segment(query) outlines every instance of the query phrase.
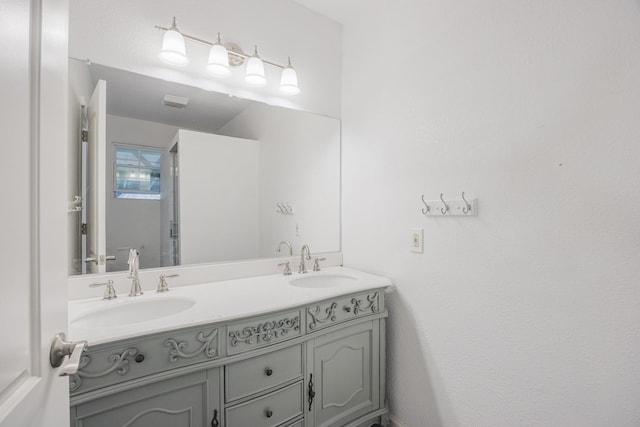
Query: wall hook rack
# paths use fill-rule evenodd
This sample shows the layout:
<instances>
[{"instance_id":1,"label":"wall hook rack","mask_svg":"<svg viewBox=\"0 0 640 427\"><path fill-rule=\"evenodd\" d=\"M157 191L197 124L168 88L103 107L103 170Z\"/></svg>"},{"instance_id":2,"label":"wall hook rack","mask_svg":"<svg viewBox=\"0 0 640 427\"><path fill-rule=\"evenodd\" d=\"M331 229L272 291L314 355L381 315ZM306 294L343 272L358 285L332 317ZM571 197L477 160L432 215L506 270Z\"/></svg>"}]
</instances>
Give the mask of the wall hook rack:
<instances>
[{"instance_id":1,"label":"wall hook rack","mask_svg":"<svg viewBox=\"0 0 640 427\"><path fill-rule=\"evenodd\" d=\"M295 208L288 203L290 202L276 202L276 213L279 213L285 215L293 215L295 212Z\"/></svg>"},{"instance_id":2,"label":"wall hook rack","mask_svg":"<svg viewBox=\"0 0 640 427\"><path fill-rule=\"evenodd\" d=\"M461 192L461 199L453 199L453 200L445 198L444 193L440 193L439 200L425 200L425 195L421 194L421 202L424 207L420 209L423 215L432 217L455 216L477 216L478 210L478 199L467 199L465 192ZM432 209L433 206L437 206L440 205L441 209Z\"/></svg>"}]
</instances>

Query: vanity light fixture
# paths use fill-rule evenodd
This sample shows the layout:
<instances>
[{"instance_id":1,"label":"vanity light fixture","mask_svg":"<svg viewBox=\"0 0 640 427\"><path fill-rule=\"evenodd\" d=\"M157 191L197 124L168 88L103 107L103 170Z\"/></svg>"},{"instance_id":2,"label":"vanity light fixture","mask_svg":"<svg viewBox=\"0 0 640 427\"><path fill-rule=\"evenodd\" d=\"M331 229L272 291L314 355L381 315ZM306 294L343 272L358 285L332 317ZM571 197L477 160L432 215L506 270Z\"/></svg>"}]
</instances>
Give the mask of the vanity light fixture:
<instances>
[{"instance_id":1,"label":"vanity light fixture","mask_svg":"<svg viewBox=\"0 0 640 427\"><path fill-rule=\"evenodd\" d=\"M218 33L217 42L211 46L208 60L207 69L213 73L219 76L228 76L231 72L229 65L229 55L227 49L221 42L221 38L220 33Z\"/></svg>"},{"instance_id":2,"label":"vanity light fixture","mask_svg":"<svg viewBox=\"0 0 640 427\"><path fill-rule=\"evenodd\" d=\"M174 16L171 27L167 29L163 38L162 49L159 56L165 62L172 65L181 66L186 66L189 62L186 53L185 44L183 36L177 27L175 18Z\"/></svg>"},{"instance_id":3,"label":"vanity light fixture","mask_svg":"<svg viewBox=\"0 0 640 427\"><path fill-rule=\"evenodd\" d=\"M245 81L250 84L256 86L262 86L266 84L266 81L264 69L264 65L262 59L258 56L257 47L258 46L254 46L254 52L253 56L249 58L246 68Z\"/></svg>"},{"instance_id":4,"label":"vanity light fixture","mask_svg":"<svg viewBox=\"0 0 640 427\"><path fill-rule=\"evenodd\" d=\"M264 63L282 70L280 88L282 92L288 95L294 95L300 92L296 72L291 65L290 57L286 66L262 59L258 54L257 44L254 48L253 56L246 55L237 45L231 43L223 44L219 32L215 43L186 34L178 30L175 17L170 28L156 26L154 27L165 32L160 57L165 63L177 66L184 66L190 63L186 55L185 39L205 45L210 47L207 69L217 76L224 77L231 74L231 67L240 67L246 60L245 81L254 86L264 86L266 82Z\"/></svg>"}]
</instances>

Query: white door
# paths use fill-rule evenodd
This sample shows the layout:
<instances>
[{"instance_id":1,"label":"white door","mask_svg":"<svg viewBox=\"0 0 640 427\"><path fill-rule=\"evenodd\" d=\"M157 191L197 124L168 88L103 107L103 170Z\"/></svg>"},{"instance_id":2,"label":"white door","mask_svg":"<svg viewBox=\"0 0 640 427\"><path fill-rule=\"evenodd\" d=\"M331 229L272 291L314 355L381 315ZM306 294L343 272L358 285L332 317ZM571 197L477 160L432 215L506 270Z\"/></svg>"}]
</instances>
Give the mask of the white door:
<instances>
[{"instance_id":1,"label":"white door","mask_svg":"<svg viewBox=\"0 0 640 427\"><path fill-rule=\"evenodd\" d=\"M0 346L0 427L68 426L68 383L66 377L59 377L48 361L49 348L55 333L66 331L67 283L67 196L66 192L67 84L67 0L0 0L0 51L4 53L0 72L0 92L11 101L0 104L0 121L4 158L0 172L3 202L0 217L3 227L0 255L2 282L0 286L0 337L4 345Z\"/></svg>"},{"instance_id":2,"label":"white door","mask_svg":"<svg viewBox=\"0 0 640 427\"><path fill-rule=\"evenodd\" d=\"M106 273L106 201L105 197L106 181L106 84L105 80L99 80L92 95L87 109L89 125L87 148L87 184L86 189L87 201L85 205L87 225L86 244L87 251L85 259L87 273Z\"/></svg>"}]
</instances>

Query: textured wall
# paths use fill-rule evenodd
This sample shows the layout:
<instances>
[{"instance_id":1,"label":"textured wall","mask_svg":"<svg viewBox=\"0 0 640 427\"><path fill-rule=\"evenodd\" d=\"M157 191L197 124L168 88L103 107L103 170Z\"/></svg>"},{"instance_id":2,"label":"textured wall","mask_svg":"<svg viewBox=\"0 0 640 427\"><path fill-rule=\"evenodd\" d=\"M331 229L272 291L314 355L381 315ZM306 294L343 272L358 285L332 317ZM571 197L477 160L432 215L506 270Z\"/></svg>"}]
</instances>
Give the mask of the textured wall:
<instances>
[{"instance_id":1,"label":"textured wall","mask_svg":"<svg viewBox=\"0 0 640 427\"><path fill-rule=\"evenodd\" d=\"M343 30L343 246L346 265L389 276L399 287L390 297L389 346L389 398L393 414L409 426L640 426L640 261L640 120L640 3L636 1L484 1L435 2L403 1L366 3L357 21L347 23ZM481 201L478 218L423 218L419 195L458 197L462 190ZM424 227L425 251L423 255L409 253L409 229Z\"/></svg>"}]
</instances>

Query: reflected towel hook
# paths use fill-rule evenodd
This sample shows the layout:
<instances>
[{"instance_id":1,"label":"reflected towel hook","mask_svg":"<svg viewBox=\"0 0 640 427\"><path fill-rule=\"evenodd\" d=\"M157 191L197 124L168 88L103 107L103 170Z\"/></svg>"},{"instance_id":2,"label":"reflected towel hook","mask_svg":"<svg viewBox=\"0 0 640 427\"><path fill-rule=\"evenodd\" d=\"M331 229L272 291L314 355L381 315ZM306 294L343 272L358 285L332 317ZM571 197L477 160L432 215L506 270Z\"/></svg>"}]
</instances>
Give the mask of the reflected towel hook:
<instances>
[{"instance_id":1,"label":"reflected towel hook","mask_svg":"<svg viewBox=\"0 0 640 427\"><path fill-rule=\"evenodd\" d=\"M445 207L440 209L440 210L443 215L444 215L448 212L450 208L448 204L447 204L443 198L443 193L440 193L440 199L442 202L444 206Z\"/></svg>"},{"instance_id":2,"label":"reflected towel hook","mask_svg":"<svg viewBox=\"0 0 640 427\"><path fill-rule=\"evenodd\" d=\"M464 206L462 210L465 215L471 212L472 208L472 207L469 203L465 198L464 195L465 194L463 191L461 196L466 206L465 207Z\"/></svg>"},{"instance_id":3,"label":"reflected towel hook","mask_svg":"<svg viewBox=\"0 0 640 427\"><path fill-rule=\"evenodd\" d=\"M422 209L422 213L425 215L429 214L430 212L430 207L427 202L426 202L424 198L424 194L421 196L422 202L425 206L426 207Z\"/></svg>"}]
</instances>

